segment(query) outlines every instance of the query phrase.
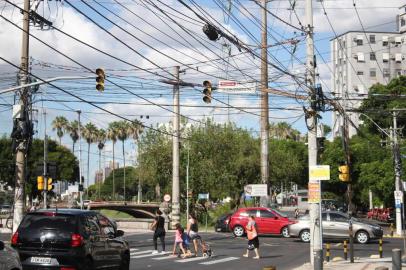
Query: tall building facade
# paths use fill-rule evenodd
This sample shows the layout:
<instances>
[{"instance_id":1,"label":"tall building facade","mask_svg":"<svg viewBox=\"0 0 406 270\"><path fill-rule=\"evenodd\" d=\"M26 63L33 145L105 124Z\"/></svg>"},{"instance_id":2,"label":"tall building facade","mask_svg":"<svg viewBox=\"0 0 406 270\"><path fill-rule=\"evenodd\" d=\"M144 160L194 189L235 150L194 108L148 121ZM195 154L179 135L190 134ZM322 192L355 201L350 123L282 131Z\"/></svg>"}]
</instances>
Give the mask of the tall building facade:
<instances>
[{"instance_id":1,"label":"tall building facade","mask_svg":"<svg viewBox=\"0 0 406 270\"><path fill-rule=\"evenodd\" d=\"M332 88L335 96L346 110L352 122L358 127L361 123L359 114L351 111L360 107L362 100L368 96L368 91L371 86L377 83L385 84L389 83L391 79L401 75L406 75L406 5L399 8L400 12L396 17L398 30L395 32L377 32L349 31L331 40L331 56L333 70L332 83ZM337 112L333 112L332 119L332 134L333 138L341 135L342 127L344 123L344 117ZM349 130L349 135L352 136L357 133L356 128L350 125Z\"/></svg>"}]
</instances>

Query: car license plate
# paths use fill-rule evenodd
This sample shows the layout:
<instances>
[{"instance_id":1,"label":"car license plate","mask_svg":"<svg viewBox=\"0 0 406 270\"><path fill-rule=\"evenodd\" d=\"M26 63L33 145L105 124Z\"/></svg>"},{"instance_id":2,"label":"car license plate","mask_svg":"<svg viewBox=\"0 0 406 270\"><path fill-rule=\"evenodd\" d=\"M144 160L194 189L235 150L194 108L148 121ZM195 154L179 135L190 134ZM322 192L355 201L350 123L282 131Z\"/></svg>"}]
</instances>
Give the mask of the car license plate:
<instances>
[{"instance_id":1,"label":"car license plate","mask_svg":"<svg viewBox=\"0 0 406 270\"><path fill-rule=\"evenodd\" d=\"M46 264L50 264L51 262L51 258L43 257L31 257L31 263Z\"/></svg>"}]
</instances>

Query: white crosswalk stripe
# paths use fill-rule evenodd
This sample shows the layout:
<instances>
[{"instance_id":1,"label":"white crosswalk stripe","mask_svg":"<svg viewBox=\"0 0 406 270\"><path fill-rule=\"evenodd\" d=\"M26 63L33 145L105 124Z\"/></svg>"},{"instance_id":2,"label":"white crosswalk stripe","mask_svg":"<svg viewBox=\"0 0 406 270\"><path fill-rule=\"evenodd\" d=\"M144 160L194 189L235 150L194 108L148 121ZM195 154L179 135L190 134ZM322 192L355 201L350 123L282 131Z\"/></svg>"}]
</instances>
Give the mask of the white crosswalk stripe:
<instances>
[{"instance_id":1,"label":"white crosswalk stripe","mask_svg":"<svg viewBox=\"0 0 406 270\"><path fill-rule=\"evenodd\" d=\"M166 256L154 258L151 259L155 260L166 260L173 259L177 259L177 256L166 255Z\"/></svg>"},{"instance_id":2,"label":"white crosswalk stripe","mask_svg":"<svg viewBox=\"0 0 406 270\"><path fill-rule=\"evenodd\" d=\"M138 251L140 249L136 248L130 248L130 252L133 251Z\"/></svg>"},{"instance_id":3,"label":"white crosswalk stripe","mask_svg":"<svg viewBox=\"0 0 406 270\"><path fill-rule=\"evenodd\" d=\"M206 265L210 265L220 263L226 262L234 260L238 260L240 258L236 257L227 257L225 258L216 260L212 260L212 259L206 262L202 262L198 264Z\"/></svg>"},{"instance_id":4,"label":"white crosswalk stripe","mask_svg":"<svg viewBox=\"0 0 406 270\"><path fill-rule=\"evenodd\" d=\"M145 251L130 252L131 255L139 255L148 253L152 253L153 250L143 250Z\"/></svg>"},{"instance_id":5,"label":"white crosswalk stripe","mask_svg":"<svg viewBox=\"0 0 406 270\"><path fill-rule=\"evenodd\" d=\"M185 263L195 261L204 260L208 258L206 257L193 257L191 258L187 258L179 260L176 260L176 262L181 263Z\"/></svg>"},{"instance_id":6,"label":"white crosswalk stripe","mask_svg":"<svg viewBox=\"0 0 406 270\"><path fill-rule=\"evenodd\" d=\"M139 255L135 256L131 255L131 259L142 258L152 257L157 256L164 255L160 253L158 253L152 254L150 251L150 254Z\"/></svg>"}]
</instances>

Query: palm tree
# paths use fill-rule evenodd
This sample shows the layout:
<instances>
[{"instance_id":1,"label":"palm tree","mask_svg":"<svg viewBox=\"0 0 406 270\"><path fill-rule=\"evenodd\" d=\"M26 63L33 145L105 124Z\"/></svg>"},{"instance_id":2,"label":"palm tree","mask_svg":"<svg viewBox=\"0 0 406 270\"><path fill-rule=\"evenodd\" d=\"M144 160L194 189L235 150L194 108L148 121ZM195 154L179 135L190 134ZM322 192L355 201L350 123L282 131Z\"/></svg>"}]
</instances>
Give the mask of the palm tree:
<instances>
[{"instance_id":1,"label":"palm tree","mask_svg":"<svg viewBox=\"0 0 406 270\"><path fill-rule=\"evenodd\" d=\"M139 137L142 133L144 128L143 123L135 119L129 125L129 134L132 138L137 146L137 150L138 148ZM138 195L137 193L138 202L140 202L141 194L141 186L140 177L138 180Z\"/></svg>"},{"instance_id":2,"label":"palm tree","mask_svg":"<svg viewBox=\"0 0 406 270\"><path fill-rule=\"evenodd\" d=\"M64 116L58 116L52 121L51 126L52 124L52 129L57 131L57 135L59 138L59 145L61 145L61 138L62 138L67 127L69 122L68 121Z\"/></svg>"},{"instance_id":3,"label":"palm tree","mask_svg":"<svg viewBox=\"0 0 406 270\"><path fill-rule=\"evenodd\" d=\"M275 139L282 140L292 139L292 140L296 141L300 139L300 132L295 129L289 124L285 122L279 122L277 123L271 123L269 127L269 133L270 137Z\"/></svg>"},{"instance_id":4,"label":"palm tree","mask_svg":"<svg viewBox=\"0 0 406 270\"><path fill-rule=\"evenodd\" d=\"M79 122L76 120L69 122L66 128L67 132L69 132L69 134L71 138L73 143L72 147L72 151L74 154L75 150L75 145L77 141L79 138Z\"/></svg>"},{"instance_id":5,"label":"palm tree","mask_svg":"<svg viewBox=\"0 0 406 270\"><path fill-rule=\"evenodd\" d=\"M88 144L88 150L87 169L87 176L86 183L87 188L86 193L88 197L88 192L90 173L90 148L91 144L95 142L97 140L97 136L98 130L96 126L93 123L89 122L83 127L82 134Z\"/></svg>"},{"instance_id":6,"label":"palm tree","mask_svg":"<svg viewBox=\"0 0 406 270\"><path fill-rule=\"evenodd\" d=\"M101 166L101 152L105 145L106 139L107 139L106 132L104 129L99 129L97 134L97 138L99 153L99 172L101 172L102 171ZM100 198L100 189L101 181L99 181L98 186L98 198Z\"/></svg>"},{"instance_id":7,"label":"palm tree","mask_svg":"<svg viewBox=\"0 0 406 270\"><path fill-rule=\"evenodd\" d=\"M125 154L125 150L124 148L125 142L127 139L129 135L129 122L125 121L121 121L117 122L117 137L121 142L122 140L122 144L123 164L123 178L124 176L123 183L123 188L124 202L126 199L126 173Z\"/></svg>"},{"instance_id":8,"label":"palm tree","mask_svg":"<svg viewBox=\"0 0 406 270\"><path fill-rule=\"evenodd\" d=\"M110 122L107 131L107 139L111 140L112 142L113 160L112 181L113 179L112 198L114 201L115 197L115 155L115 144L117 140L117 130L116 125L117 127L117 122Z\"/></svg>"}]
</instances>

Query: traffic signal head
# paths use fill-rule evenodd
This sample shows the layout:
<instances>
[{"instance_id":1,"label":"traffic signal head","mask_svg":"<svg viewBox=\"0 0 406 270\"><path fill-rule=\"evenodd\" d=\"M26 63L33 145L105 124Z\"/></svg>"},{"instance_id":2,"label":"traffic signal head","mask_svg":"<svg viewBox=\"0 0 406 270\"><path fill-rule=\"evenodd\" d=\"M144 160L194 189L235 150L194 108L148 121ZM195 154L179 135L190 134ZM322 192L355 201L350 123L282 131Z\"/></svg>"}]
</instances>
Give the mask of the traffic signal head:
<instances>
[{"instance_id":1,"label":"traffic signal head","mask_svg":"<svg viewBox=\"0 0 406 270\"><path fill-rule=\"evenodd\" d=\"M104 70L100 68L96 69L96 76L97 74L96 81L96 89L101 92L105 90L104 89L105 73Z\"/></svg>"},{"instance_id":2,"label":"traffic signal head","mask_svg":"<svg viewBox=\"0 0 406 270\"><path fill-rule=\"evenodd\" d=\"M350 178L349 175L350 177L349 170L349 166L347 165L340 165L339 168L339 179L344 182L349 182Z\"/></svg>"},{"instance_id":3,"label":"traffic signal head","mask_svg":"<svg viewBox=\"0 0 406 270\"><path fill-rule=\"evenodd\" d=\"M203 91L204 97L203 96L203 101L206 103L211 103L211 99L212 99L211 95L212 91L212 85L210 81L204 81L203 84L204 88L205 87Z\"/></svg>"},{"instance_id":4,"label":"traffic signal head","mask_svg":"<svg viewBox=\"0 0 406 270\"><path fill-rule=\"evenodd\" d=\"M44 177L42 176L37 176L37 189L41 191L42 190L44 190Z\"/></svg>"},{"instance_id":5,"label":"traffic signal head","mask_svg":"<svg viewBox=\"0 0 406 270\"><path fill-rule=\"evenodd\" d=\"M52 178L48 178L47 181L47 190L50 191L54 189L53 180Z\"/></svg>"}]
</instances>

